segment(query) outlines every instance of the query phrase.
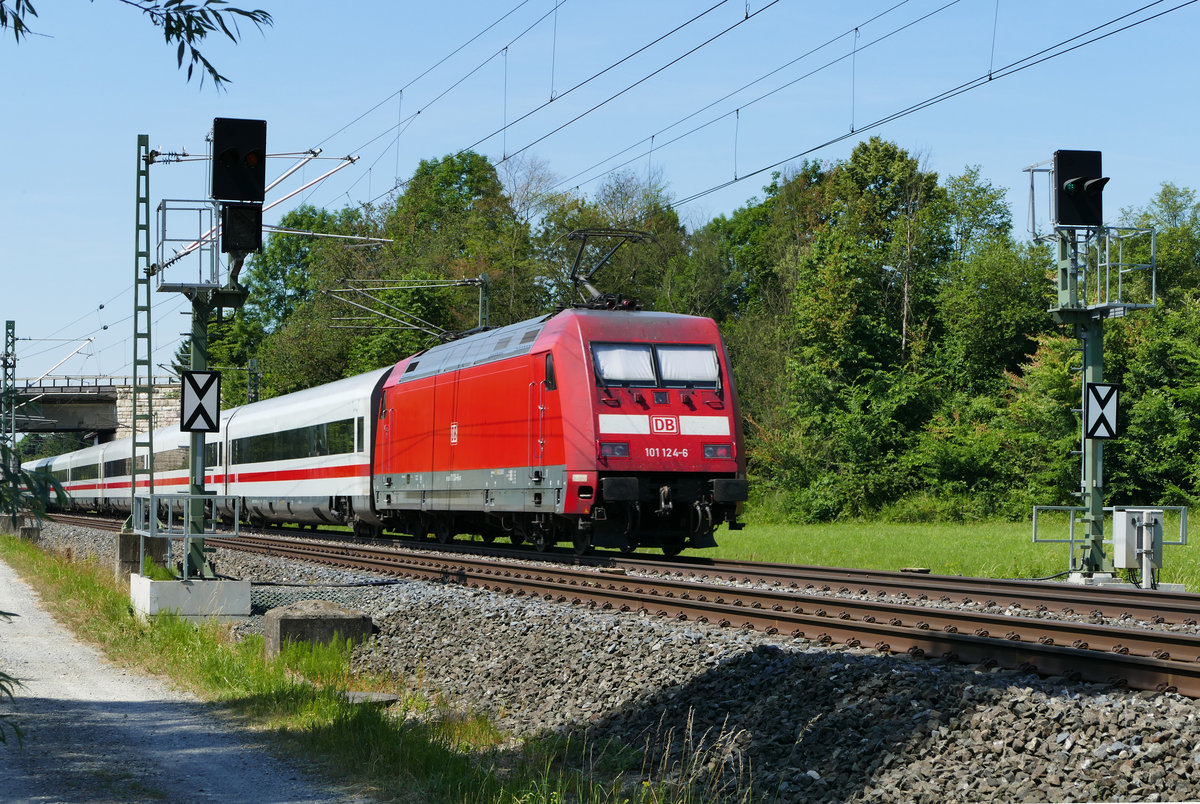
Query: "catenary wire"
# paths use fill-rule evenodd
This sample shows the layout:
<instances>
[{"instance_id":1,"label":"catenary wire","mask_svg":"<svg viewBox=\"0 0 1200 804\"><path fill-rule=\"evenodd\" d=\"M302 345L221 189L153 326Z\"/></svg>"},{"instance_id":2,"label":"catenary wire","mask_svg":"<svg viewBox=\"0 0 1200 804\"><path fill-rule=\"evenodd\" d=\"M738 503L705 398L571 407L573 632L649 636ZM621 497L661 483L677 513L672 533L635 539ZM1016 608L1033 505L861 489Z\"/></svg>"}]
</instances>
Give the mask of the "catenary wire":
<instances>
[{"instance_id":1,"label":"catenary wire","mask_svg":"<svg viewBox=\"0 0 1200 804\"><path fill-rule=\"evenodd\" d=\"M600 161L555 185L553 189L569 186L578 187L596 180L641 159L647 153L641 153L582 182L575 182L579 177L645 143L655 139L707 110L829 46L910 1L903 1L784 64L667 126L651 135ZM706 128L821 72L851 57L848 52L798 77L748 101L742 102L737 109L723 113L670 139L655 145L655 150L660 150ZM860 52L893 36L963 1L952 1L857 48Z\"/></svg>"},{"instance_id":2,"label":"catenary wire","mask_svg":"<svg viewBox=\"0 0 1200 804\"><path fill-rule=\"evenodd\" d=\"M708 195L757 175L773 170L826 147L950 99L995 80L1015 74L1088 45L1196 3L1200 0L1188 0L1173 7L1061 50L1067 44L1102 29L1166 1L1158 0L1042 50L1011 63L993 73L988 73L874 121L856 130L832 138L789 157L759 168L748 174L724 182L676 201L675 206L683 206Z\"/></svg>"},{"instance_id":3,"label":"catenary wire","mask_svg":"<svg viewBox=\"0 0 1200 804\"><path fill-rule=\"evenodd\" d=\"M502 16L475 35L397 90L319 142L315 147L319 147L346 130L402 93L411 86L494 28L522 7L528 4L531 0L523 0ZM556 7L566 2L566 0L556 0Z\"/></svg>"},{"instance_id":4,"label":"catenary wire","mask_svg":"<svg viewBox=\"0 0 1200 804\"><path fill-rule=\"evenodd\" d=\"M492 164L498 166L519 155L530 148L571 125L665 70L782 1L782 0L772 0L756 11L748 13L745 17L677 57L568 121L558 126L538 139L507 155ZM394 186L367 201L368 205L373 204L406 185L408 181L398 181ZM499 129L483 139L459 151L459 155L498 133ZM597 76L593 76L580 84L585 84ZM519 122L519 118L508 124L510 126ZM560 98L568 93L564 92L556 97ZM715 8L727 0L723 0Z\"/></svg>"}]
</instances>

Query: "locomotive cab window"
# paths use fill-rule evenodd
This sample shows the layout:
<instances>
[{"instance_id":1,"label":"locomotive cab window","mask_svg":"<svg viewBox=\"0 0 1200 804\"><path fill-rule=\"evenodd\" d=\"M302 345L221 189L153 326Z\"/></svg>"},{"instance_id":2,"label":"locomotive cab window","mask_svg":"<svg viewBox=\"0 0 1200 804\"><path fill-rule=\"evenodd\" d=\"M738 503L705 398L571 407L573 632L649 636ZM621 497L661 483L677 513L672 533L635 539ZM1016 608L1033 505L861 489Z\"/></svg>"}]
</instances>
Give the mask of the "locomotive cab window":
<instances>
[{"instance_id":1,"label":"locomotive cab window","mask_svg":"<svg viewBox=\"0 0 1200 804\"><path fill-rule=\"evenodd\" d=\"M720 370L715 348L711 345L675 344L613 344L593 343L592 350L598 385L602 386L720 389Z\"/></svg>"},{"instance_id":2,"label":"locomotive cab window","mask_svg":"<svg viewBox=\"0 0 1200 804\"><path fill-rule=\"evenodd\" d=\"M621 387L653 387L658 384L655 376L653 355L650 346L645 344L593 344L592 349L597 378L601 385Z\"/></svg>"},{"instance_id":3,"label":"locomotive cab window","mask_svg":"<svg viewBox=\"0 0 1200 804\"><path fill-rule=\"evenodd\" d=\"M707 345L658 345L656 350L662 383L665 387L715 389L719 387L719 366L714 348Z\"/></svg>"}]
</instances>

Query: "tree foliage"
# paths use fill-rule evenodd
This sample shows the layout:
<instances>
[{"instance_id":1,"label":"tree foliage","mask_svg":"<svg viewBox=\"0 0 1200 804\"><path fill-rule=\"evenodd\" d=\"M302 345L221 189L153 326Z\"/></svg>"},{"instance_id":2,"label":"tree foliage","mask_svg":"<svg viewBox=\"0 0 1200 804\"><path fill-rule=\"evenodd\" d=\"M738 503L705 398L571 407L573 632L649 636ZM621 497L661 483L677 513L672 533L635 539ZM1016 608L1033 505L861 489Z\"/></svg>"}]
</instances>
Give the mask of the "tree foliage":
<instances>
[{"instance_id":1,"label":"tree foliage","mask_svg":"<svg viewBox=\"0 0 1200 804\"><path fill-rule=\"evenodd\" d=\"M363 287L389 315L415 316L429 330L463 331L477 325L478 290L453 283L487 277L492 325L512 323L579 301L569 275L576 258L589 269L614 245L595 239L583 251L566 235L577 229L626 228L649 232L653 241L619 248L595 278L601 290L638 298L644 307L713 317L722 328L740 393L753 489L776 516L804 520L881 515L905 519L1023 517L1033 504L1069 504L1078 485L1079 387L1077 340L1052 322L1053 259L1046 246L1013 240L1011 211L1003 195L972 166L943 180L896 144L872 137L839 163L806 162L778 175L743 207L690 229L681 222L661 177L616 172L591 194L553 192L555 177L536 160L506 167L503 178L482 155L466 152L423 161L400 193L380 207L334 211L302 207L283 222L294 229L379 238L371 243L274 233L244 275L251 299L235 317L213 326L213 353L235 367L257 358L267 396L388 365L435 342L430 334L354 310L327 291ZM1188 502L1200 496L1200 316L1200 210L1192 191L1166 184L1144 209L1124 210L1125 222L1159 228L1160 310L1108 322L1106 379L1122 383L1121 436L1106 447L1108 489L1122 503ZM244 373L225 376L227 392L242 395Z\"/></svg>"},{"instance_id":2,"label":"tree foliage","mask_svg":"<svg viewBox=\"0 0 1200 804\"><path fill-rule=\"evenodd\" d=\"M195 2L180 0L118 0L123 4L139 10L157 28L161 29L166 44L176 48L177 65L181 70L187 62L187 78L190 82L196 68L200 67L201 83L207 75L218 88L231 80L219 72L200 50L200 46L210 34L221 34L236 43L241 35L238 25L239 21L250 23L259 29L274 24L271 15L262 9L247 10L227 5L227 0L199 0ZM35 33L30 27L30 21L37 17L37 11L31 0L0 0L0 30L10 30L17 42Z\"/></svg>"}]
</instances>

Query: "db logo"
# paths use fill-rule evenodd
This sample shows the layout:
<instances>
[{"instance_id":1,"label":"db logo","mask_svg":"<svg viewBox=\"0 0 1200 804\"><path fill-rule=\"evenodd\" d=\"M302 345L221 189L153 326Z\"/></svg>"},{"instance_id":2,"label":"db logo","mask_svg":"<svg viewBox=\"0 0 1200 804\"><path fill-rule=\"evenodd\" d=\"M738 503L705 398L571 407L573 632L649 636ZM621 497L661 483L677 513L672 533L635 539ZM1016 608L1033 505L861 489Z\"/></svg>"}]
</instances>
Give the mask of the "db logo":
<instances>
[{"instance_id":1,"label":"db logo","mask_svg":"<svg viewBox=\"0 0 1200 804\"><path fill-rule=\"evenodd\" d=\"M673 416L650 416L651 434L679 434L679 425L678 418Z\"/></svg>"}]
</instances>

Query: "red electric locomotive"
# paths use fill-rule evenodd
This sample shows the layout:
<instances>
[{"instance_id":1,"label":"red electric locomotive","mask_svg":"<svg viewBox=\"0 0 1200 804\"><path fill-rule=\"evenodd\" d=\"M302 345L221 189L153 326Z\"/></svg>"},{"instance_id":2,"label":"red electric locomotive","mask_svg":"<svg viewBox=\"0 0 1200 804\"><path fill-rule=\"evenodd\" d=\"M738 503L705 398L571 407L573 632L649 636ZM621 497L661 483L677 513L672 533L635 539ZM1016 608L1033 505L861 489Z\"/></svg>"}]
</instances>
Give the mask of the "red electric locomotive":
<instances>
[{"instance_id":1,"label":"red electric locomotive","mask_svg":"<svg viewBox=\"0 0 1200 804\"><path fill-rule=\"evenodd\" d=\"M458 533L478 533L490 540L502 535L541 549L569 540L580 554L594 545L628 549L655 544L671 555L687 547L715 547L714 528L726 521L734 530L747 487L738 405L728 361L716 324L707 318L636 310L628 299L600 295L590 283L599 267L575 280L593 295L586 305L437 345L386 369L223 412L221 433L207 438L206 459L210 479L225 494L241 498L240 510L257 522L350 523L358 536L392 531L449 541ZM132 441L126 439L29 464L49 469L65 483L76 507L105 509L128 508ZM183 436L175 426L158 432L155 443L171 445L155 455L156 484L179 485L186 457ZM638 242L648 235L612 230L572 232L572 238L615 237Z\"/></svg>"},{"instance_id":2,"label":"red electric locomotive","mask_svg":"<svg viewBox=\"0 0 1200 804\"><path fill-rule=\"evenodd\" d=\"M686 547L714 547L713 528L725 521L734 529L747 488L739 412L728 360L714 321L699 317L620 309L566 309L556 314L481 333L432 348L399 363L383 385L376 413L373 483L375 512L384 528L450 540L459 532L481 533L489 540L501 534L542 549L559 541L571 541L579 553L594 545L632 550L641 545L657 545L670 555Z\"/></svg>"}]
</instances>

